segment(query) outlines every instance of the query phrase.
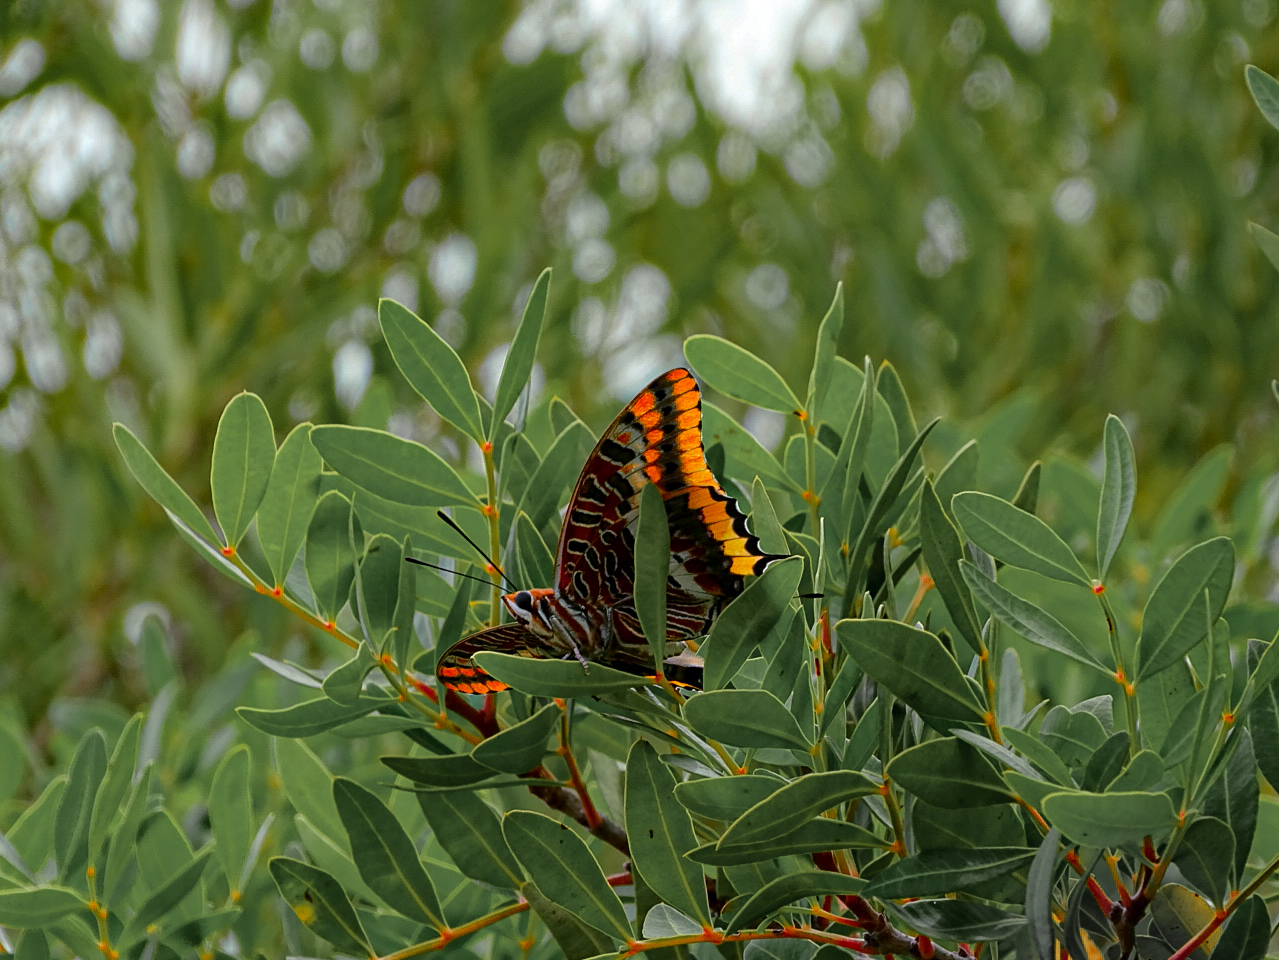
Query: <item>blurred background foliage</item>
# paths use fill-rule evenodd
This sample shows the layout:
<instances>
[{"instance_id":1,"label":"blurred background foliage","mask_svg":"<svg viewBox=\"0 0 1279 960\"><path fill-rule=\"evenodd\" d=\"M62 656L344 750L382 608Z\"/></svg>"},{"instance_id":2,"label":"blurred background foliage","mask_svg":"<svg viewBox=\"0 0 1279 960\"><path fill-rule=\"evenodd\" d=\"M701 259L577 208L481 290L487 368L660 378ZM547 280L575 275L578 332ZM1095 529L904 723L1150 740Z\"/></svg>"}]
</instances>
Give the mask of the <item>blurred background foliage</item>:
<instances>
[{"instance_id":1,"label":"blurred background foliage","mask_svg":"<svg viewBox=\"0 0 1279 960\"><path fill-rule=\"evenodd\" d=\"M981 487L1010 496L1031 457L1052 456L1044 483L1096 460L1105 412L1121 414L1137 443L1141 480L1137 522L1150 528L1192 466L1209 455L1196 482L1250 499L1251 554L1268 558L1276 431L1269 381L1279 365L1274 272L1246 238L1249 216L1273 227L1279 211L1279 141L1257 115L1243 81L1243 63L1279 63L1275 0L1106 3L1077 0L883 4L874 0L798 0L785 4L541 1L497 3L346 0L12 0L0 5L0 686L31 725L50 707L93 694L131 707L149 695L137 654L147 611L171 617L176 659L194 677L219 668L234 637L273 651L299 628L273 603L246 603L183 545L160 510L127 475L110 438L110 421L124 420L204 505L213 432L226 401L245 388L266 399L279 436L304 419L388 427L464 459L471 454L406 387L379 338L376 298L395 297L432 322L490 392L531 283L547 264L556 270L537 380L598 427L651 375L678 362L684 335L717 332L766 357L798 385L811 359L816 324L842 279L849 307L841 353L893 362L919 413L949 418L928 449L936 468L970 435L984 436ZM744 422L769 444L781 438L782 418L747 410Z\"/></svg>"}]
</instances>

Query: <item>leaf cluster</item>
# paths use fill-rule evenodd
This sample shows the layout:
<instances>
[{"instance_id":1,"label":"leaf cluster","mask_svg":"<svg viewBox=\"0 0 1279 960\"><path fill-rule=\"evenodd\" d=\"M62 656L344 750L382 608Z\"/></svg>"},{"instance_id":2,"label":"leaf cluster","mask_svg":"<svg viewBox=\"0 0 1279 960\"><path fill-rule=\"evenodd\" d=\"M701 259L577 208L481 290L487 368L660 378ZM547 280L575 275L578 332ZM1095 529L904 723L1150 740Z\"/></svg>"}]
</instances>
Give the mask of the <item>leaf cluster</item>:
<instances>
[{"instance_id":1,"label":"leaf cluster","mask_svg":"<svg viewBox=\"0 0 1279 960\"><path fill-rule=\"evenodd\" d=\"M1272 642L1233 635L1226 614L1236 554L1228 537L1175 549L1134 614L1135 583L1111 576L1125 552L1137 481L1132 443L1121 420L1108 418L1088 560L1038 515L1041 472L1036 464L1011 500L975 488L975 444L931 472L922 456L935 422L920 426L892 366L853 365L835 352L843 320L842 290L824 317L803 399L766 361L719 337L691 337L687 360L710 389L788 416L792 430L775 456L721 408L705 403L707 458L742 502L766 550L785 553L722 612L701 644L705 691L689 695L603 666L480 653L478 662L514 690L484 699L443 691L431 676L437 652L501 612L497 585L481 592L459 574L485 570L435 516L442 507L523 586L549 584L560 511L594 436L558 399L531 409L520 400L540 340L550 273L535 285L490 405L446 342L403 306L384 300L379 319L397 365L426 402L476 445L482 472L411 440L363 427L300 425L278 447L265 405L248 393L228 403L213 444L210 518L124 426L115 435L126 464L188 542L217 568L351 649L348 660L320 673L259 655L258 661L297 691L285 707L241 706L242 736L260 747L227 749L208 782L208 841L195 851L158 800L141 717L127 723L109 754L101 732L85 733L67 769L6 835L0 872L0 925L22 929L20 955L81 952L91 936L124 955L177 955L194 943L233 955L224 934L246 920L245 893L269 881L288 911L289 950L392 957L452 948L490 927L541 952L579 957L664 950L678 956L794 949L797 956L881 953L959 958L979 945L1004 957L1052 957L1055 941L1074 955L1262 957L1269 934L1264 900L1279 859L1264 840L1277 808L1261 796L1257 775L1279 779L1279 653ZM1038 703L1025 688L1023 652L1103 687L1100 696ZM637 584L657 580L665 530L643 507L635 557ZM268 737L287 799L255 804L250 789ZM662 623L664 596L650 587L637 596L642 623ZM313 749L335 739L364 744L379 757ZM167 846L152 862L128 856L148 842ZM271 843L277 804L289 841ZM419 574L409 555L447 568Z\"/></svg>"}]
</instances>

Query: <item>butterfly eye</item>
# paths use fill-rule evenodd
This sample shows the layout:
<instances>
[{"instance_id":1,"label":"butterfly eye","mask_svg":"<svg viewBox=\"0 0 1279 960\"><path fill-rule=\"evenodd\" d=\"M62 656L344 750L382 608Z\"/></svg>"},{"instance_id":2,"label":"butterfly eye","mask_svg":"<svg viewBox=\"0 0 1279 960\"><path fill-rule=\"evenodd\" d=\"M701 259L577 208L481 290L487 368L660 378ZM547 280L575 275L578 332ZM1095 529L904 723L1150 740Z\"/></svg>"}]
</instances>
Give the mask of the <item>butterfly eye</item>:
<instances>
[{"instance_id":1,"label":"butterfly eye","mask_svg":"<svg viewBox=\"0 0 1279 960\"><path fill-rule=\"evenodd\" d=\"M528 591L518 591L513 598L514 605L518 608L525 611L531 612L533 608L533 601L532 594Z\"/></svg>"}]
</instances>

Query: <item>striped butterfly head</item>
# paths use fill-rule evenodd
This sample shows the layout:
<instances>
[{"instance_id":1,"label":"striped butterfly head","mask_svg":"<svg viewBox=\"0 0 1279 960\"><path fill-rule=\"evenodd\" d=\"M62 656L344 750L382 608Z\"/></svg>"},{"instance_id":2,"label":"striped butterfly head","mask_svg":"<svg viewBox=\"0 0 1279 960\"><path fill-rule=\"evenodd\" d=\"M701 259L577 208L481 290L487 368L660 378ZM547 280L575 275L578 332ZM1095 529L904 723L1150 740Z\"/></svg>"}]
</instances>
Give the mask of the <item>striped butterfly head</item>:
<instances>
[{"instance_id":1,"label":"striped butterfly head","mask_svg":"<svg viewBox=\"0 0 1279 960\"><path fill-rule=\"evenodd\" d=\"M548 587L528 590L522 590L502 595L502 602L516 622L525 627L533 634L540 637L550 637L553 633L549 612L549 605L555 591Z\"/></svg>"}]
</instances>

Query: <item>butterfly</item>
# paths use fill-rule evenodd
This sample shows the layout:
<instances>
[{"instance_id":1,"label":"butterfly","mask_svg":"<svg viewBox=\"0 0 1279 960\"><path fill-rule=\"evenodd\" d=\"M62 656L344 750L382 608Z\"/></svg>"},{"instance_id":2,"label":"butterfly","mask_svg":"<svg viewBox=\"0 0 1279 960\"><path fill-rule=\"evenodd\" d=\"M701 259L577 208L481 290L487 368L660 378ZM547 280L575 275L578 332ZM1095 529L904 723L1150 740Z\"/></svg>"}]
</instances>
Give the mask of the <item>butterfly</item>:
<instances>
[{"instance_id":1,"label":"butterfly","mask_svg":"<svg viewBox=\"0 0 1279 960\"><path fill-rule=\"evenodd\" d=\"M667 589L667 642L672 645L703 635L724 606L743 591L745 576L757 575L782 556L763 552L735 500L724 491L708 467L701 432L701 394L696 380L688 369L676 368L656 378L630 402L607 429L586 462L568 504L556 555L554 587L519 590L501 597L514 622L484 629L459 640L440 656L435 673L444 686L466 693L486 693L508 688L471 661L474 653L490 650L536 658L576 658L585 665L594 662L644 676L653 676L654 663L634 606L634 549L641 490L656 483L667 507L671 552ZM683 656L667 663L666 675L700 689L701 664Z\"/></svg>"}]
</instances>

